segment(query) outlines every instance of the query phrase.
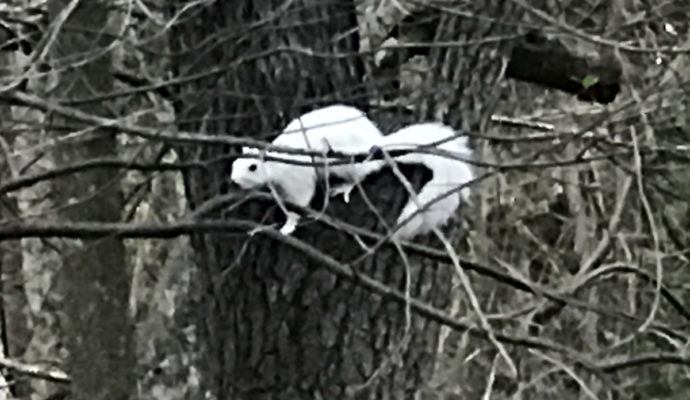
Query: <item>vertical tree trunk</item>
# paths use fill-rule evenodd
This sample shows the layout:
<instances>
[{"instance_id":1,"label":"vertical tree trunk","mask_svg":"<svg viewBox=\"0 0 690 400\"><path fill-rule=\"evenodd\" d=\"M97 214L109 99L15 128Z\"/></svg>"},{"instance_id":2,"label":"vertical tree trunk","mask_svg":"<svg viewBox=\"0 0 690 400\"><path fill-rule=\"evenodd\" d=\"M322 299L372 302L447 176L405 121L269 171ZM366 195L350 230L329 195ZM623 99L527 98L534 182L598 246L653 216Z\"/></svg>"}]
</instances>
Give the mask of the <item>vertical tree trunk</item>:
<instances>
[{"instance_id":1,"label":"vertical tree trunk","mask_svg":"<svg viewBox=\"0 0 690 400\"><path fill-rule=\"evenodd\" d=\"M9 358L21 355L24 350L30 334L28 328L26 313L27 300L23 288L22 261L22 250L20 240L0 241L0 347L3 357ZM18 209L16 200L6 195L0 195L0 221L16 219ZM0 180L9 179L11 175L8 161L5 156L4 150L0 155ZM13 375L8 372L3 374L2 383L4 385L13 380ZM5 399L9 388L1 388L0 393L0 398ZM10 385L13 394L17 394L17 385ZM12 114L3 109L0 116ZM11 120L2 117L2 122ZM3 131L10 128L2 127Z\"/></svg>"},{"instance_id":2,"label":"vertical tree trunk","mask_svg":"<svg viewBox=\"0 0 690 400\"><path fill-rule=\"evenodd\" d=\"M73 379L72 396L76 399L129 399L136 387L134 376L135 359L132 339L133 325L128 312L130 282L122 239L107 238L99 241L66 244L61 279L65 296L66 332L69 354L68 369ZM55 91L56 101L107 93L114 89L108 54L98 54L111 40L99 34L108 24L106 2L82 1L72 13L62 30L53 52L53 69L62 71ZM117 171L103 170L92 170L54 181L56 203L63 218L75 221L93 221L114 222L120 220L123 205L119 182L120 177ZM112 132L102 129L95 138L75 145L56 147L55 152L56 163L64 163L85 158L112 157L117 155L117 141ZM82 110L97 115L111 116L104 103L89 103L80 106ZM70 1L54 0L49 3L49 11L53 19ZM64 70L65 65L89 58L83 65ZM56 117L52 122L61 123ZM68 121L73 127L74 121Z\"/></svg>"},{"instance_id":3,"label":"vertical tree trunk","mask_svg":"<svg viewBox=\"0 0 690 400\"><path fill-rule=\"evenodd\" d=\"M404 307L375 296L353 283L336 277L298 251L259 234L251 238L246 235L193 235L193 243L201 278L202 296L199 306L200 336L205 353L203 365L208 386L219 399L288 399L325 398L397 399L418 398L430 376L434 364L439 326L413 315L408 326ZM219 68L223 70L181 86L175 106L180 129L193 130L205 125L207 134L231 134L262 138L281 129L296 114L322 103L347 102L365 108L362 94L371 94L373 87L364 88L361 64L357 57L357 24L352 1L243 1L198 7L185 14L186 19L171 31L171 48L180 55L173 64L178 78ZM409 281L411 295L445 308L448 299L450 268L410 257L409 277L399 256L393 250L381 250L355 268L401 291ZM338 260L348 263L363 252L349 236L314 222L300 226L295 236ZM192 209L227 190L228 161L212 163L205 173L186 172L185 184ZM390 170L371 178L364 186L372 200L390 224L407 199ZM367 209L364 199L357 194L347 206L340 201L331 201L328 213L363 228L383 230L375 215ZM217 159L227 153L228 148L179 149L183 161ZM216 217L260 220L268 209L256 203Z\"/></svg>"},{"instance_id":4,"label":"vertical tree trunk","mask_svg":"<svg viewBox=\"0 0 690 400\"><path fill-rule=\"evenodd\" d=\"M21 240L0 241L0 340L2 344L2 353L4 357L13 358L22 356L30 339L28 302L24 286L25 277L22 270L23 258ZM6 150L12 149L16 137L12 107L5 105L0 108L0 129L2 136L0 146L4 147L0 153L0 181L11 179L16 161L8 159L9 152ZM19 208L16 198L8 195L0 195L0 221L15 220L19 214ZM16 69L17 60L13 52L1 51L0 56L1 74L11 76ZM18 379L10 388L14 396L28 396L27 382ZM12 375L7 374L9 382L14 380Z\"/></svg>"}]
</instances>

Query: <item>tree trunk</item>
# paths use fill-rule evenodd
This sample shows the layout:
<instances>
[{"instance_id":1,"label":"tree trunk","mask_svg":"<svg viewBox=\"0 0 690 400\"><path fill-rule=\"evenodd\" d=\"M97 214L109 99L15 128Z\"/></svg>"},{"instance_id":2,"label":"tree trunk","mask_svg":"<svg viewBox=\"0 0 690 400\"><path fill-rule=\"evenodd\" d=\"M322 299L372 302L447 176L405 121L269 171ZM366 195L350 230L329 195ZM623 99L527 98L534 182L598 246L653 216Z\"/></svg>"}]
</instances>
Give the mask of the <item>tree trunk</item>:
<instances>
[{"instance_id":1,"label":"tree trunk","mask_svg":"<svg viewBox=\"0 0 690 400\"><path fill-rule=\"evenodd\" d=\"M65 244L61 283L65 295L64 308L66 315L65 331L69 353L68 370L73 380L72 395L74 399L129 399L136 389L134 374L133 324L128 313L130 283L123 242L115 237L96 241ZM113 88L109 53L94 55L102 50L111 40L99 34L108 24L106 3L96 1L81 2L64 24L53 54L53 70L61 70L55 92L56 100L71 99L112 92ZM113 222L120 221L123 203L119 182L119 172L111 170L91 170L54 181L55 201L63 218L75 221L92 221ZM74 145L56 147L54 155L58 164L85 158L112 157L117 155L117 142L113 132L102 130L94 138ZM81 105L81 110L97 115L112 116L104 102L92 102ZM64 0L53 0L48 4L52 20L71 2ZM90 59L82 65L62 70L67 65L85 57ZM74 121L61 121L55 118L50 122L74 125Z\"/></svg>"},{"instance_id":2,"label":"tree trunk","mask_svg":"<svg viewBox=\"0 0 690 400\"><path fill-rule=\"evenodd\" d=\"M0 241L0 339L3 356L7 358L15 358L23 355L31 335L28 318L29 313L26 294L24 290L25 277L22 271L23 259L21 241L17 240ZM14 169L7 150L12 149L16 134L12 125L14 120L11 107L3 105L0 109L0 131L3 132L0 145L4 148L0 153L0 181L11 179ZM16 219L20 213L16 198L6 195L0 195L0 221L7 221ZM0 63L3 67L1 75L13 70L12 66L16 64L15 55L7 52L0 52ZM27 395L25 382L19 381L10 386L13 395ZM3 373L11 383L14 377L12 373ZM7 389L3 387L0 391L0 397L6 395Z\"/></svg>"},{"instance_id":3,"label":"tree trunk","mask_svg":"<svg viewBox=\"0 0 690 400\"><path fill-rule=\"evenodd\" d=\"M194 235L192 239L202 282L198 315L207 387L219 398L245 399L346 398L377 399L419 398L433 369L440 326L412 314L408 326L405 307L371 294L353 282L338 278L297 250L258 234L252 238L245 235ZM290 3L284 11L279 1L241 1L226 5L220 2L188 12L187 19L172 30L171 48L180 55L173 64L178 78L222 67L222 71L181 86L175 106L179 129L194 130L204 125L206 134L231 134L262 138L275 133L299 113L323 103L346 102L364 108L372 87L364 91L361 60L348 54L358 51L357 22L351 1L326 2L305 0ZM395 251L386 248L352 267L397 289L404 290L409 282L409 294L442 308L448 304L450 268L410 256L409 272ZM341 262L349 262L363 254L359 245L348 236L317 221L300 225L294 236ZM184 177L191 208L197 208L202 202L227 191L229 161L214 162L205 173L187 172ZM389 170L368 179L364 186L370 198L390 225L408 197ZM362 197L356 194L349 205L331 200L327 213L359 227L384 231ZM249 218L258 221L268 212L269 223L280 219L280 212L255 202L223 214L222 218ZM217 147L179 149L183 161L215 160L226 155L228 150ZM418 186L424 174L418 169L412 172ZM312 207L320 207L319 193ZM212 41L203 41L215 34L220 37Z\"/></svg>"},{"instance_id":4,"label":"tree trunk","mask_svg":"<svg viewBox=\"0 0 690 400\"><path fill-rule=\"evenodd\" d=\"M25 357L25 351L30 340L33 332L30 328L30 314L27 295L25 288L26 275L22 268L24 261L23 249L21 240L0 241L0 306L2 353L4 357L11 358ZM16 123L17 117L10 105L3 105L0 109L0 128L2 132L1 145L3 150L0 154L0 181L11 179L13 174L17 173L18 157L9 157L18 137ZM0 196L0 221L16 220L21 213L17 197L5 194ZM0 65L2 65L2 78L10 78L20 70L18 57L12 52L1 51L0 56ZM8 381L12 382L9 387L15 397L27 396L29 392L28 382L20 379L14 379L15 375L7 373Z\"/></svg>"}]
</instances>

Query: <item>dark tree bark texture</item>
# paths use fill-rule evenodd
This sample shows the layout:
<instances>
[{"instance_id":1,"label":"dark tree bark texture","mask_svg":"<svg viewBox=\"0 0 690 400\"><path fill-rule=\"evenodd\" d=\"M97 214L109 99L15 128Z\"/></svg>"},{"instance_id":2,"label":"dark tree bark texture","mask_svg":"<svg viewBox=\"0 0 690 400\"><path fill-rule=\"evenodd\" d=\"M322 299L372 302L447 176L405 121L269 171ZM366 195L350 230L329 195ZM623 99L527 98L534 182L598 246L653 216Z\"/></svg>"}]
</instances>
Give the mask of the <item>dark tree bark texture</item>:
<instances>
[{"instance_id":1,"label":"dark tree bark texture","mask_svg":"<svg viewBox=\"0 0 690 400\"><path fill-rule=\"evenodd\" d=\"M439 326L413 314L408 326L404 306L384 300L357 286L356 282L341 280L296 251L271 240L243 235L196 235L192 238L200 274L199 324L206 384L219 398L246 399L316 399L321 398L404 399L417 397L431 374L435 359ZM361 61L349 54L356 52L358 43L354 5L349 1L295 1L282 10L280 1L217 2L189 13L173 30L171 46L176 53L175 72L179 77L213 71L216 66L224 69L180 87L175 107L180 128L187 130L204 128L207 134L231 134L265 138L279 131L290 118L324 103L343 102L367 108L364 96L375 88L362 86ZM444 309L448 302L451 268L410 256L410 294ZM341 262L350 262L363 253L359 245L346 235L315 221L300 226L294 235ZM183 178L192 209L228 189L229 159L211 164L205 173L187 172ZM391 171L383 171L365 182L365 191L389 222L398 214L407 197ZM400 290L405 290L406 268L393 250L384 249L355 266L359 270ZM383 232L383 228L362 197L356 194L348 205L332 200L327 212L351 224ZM268 223L281 220L278 210L253 202L217 217L252 219ZM179 148L183 160L217 160L227 155L229 148ZM426 176L422 168L412 166L405 171L418 184ZM319 194L313 207L319 207Z\"/></svg>"},{"instance_id":2,"label":"dark tree bark texture","mask_svg":"<svg viewBox=\"0 0 690 400\"><path fill-rule=\"evenodd\" d=\"M126 261L124 245L121 238L109 237L100 240L78 244L73 242L63 243L64 262L55 290L64 296L64 332L69 353L67 367L72 380L72 399L106 399L123 400L131 398L136 391L134 345L133 341L134 325L129 315L129 301L131 280ZM66 21L62 32L52 49L52 65L61 72L56 89L51 94L56 102L63 100L113 92L113 79L109 72L111 60L107 54L101 54L76 67L68 66L79 55L89 52L96 53L106 47L112 39L102 34L94 34L108 27L108 12L105 2L80 2ZM121 177L119 171L94 169L53 181L54 197L60 216L70 221L120 221L123 209L123 201L119 181ZM114 132L102 129L96 138L71 146L55 146L54 155L57 163L65 164L76 159L110 157L117 155L118 145ZM112 116L111 108L101 102L91 102L79 106L83 111L96 115ZM48 11L54 19L71 2L64 0L51 0L48 5ZM67 122L52 114L49 121L59 127ZM60 131L52 134L62 135Z\"/></svg>"}]
</instances>

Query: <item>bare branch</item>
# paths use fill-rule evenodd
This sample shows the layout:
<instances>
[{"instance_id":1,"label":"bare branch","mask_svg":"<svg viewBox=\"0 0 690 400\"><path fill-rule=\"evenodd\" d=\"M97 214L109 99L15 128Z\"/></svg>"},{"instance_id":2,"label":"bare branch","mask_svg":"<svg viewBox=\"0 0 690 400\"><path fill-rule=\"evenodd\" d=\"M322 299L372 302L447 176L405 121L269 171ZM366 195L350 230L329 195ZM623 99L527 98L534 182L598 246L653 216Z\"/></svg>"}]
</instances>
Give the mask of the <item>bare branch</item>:
<instances>
[{"instance_id":1,"label":"bare branch","mask_svg":"<svg viewBox=\"0 0 690 400\"><path fill-rule=\"evenodd\" d=\"M77 239L97 239L114 236L121 238L168 238L193 233L244 233L255 230L257 235L262 235L282 243L302 252L306 256L320 263L330 271L340 276L354 281L363 287L377 294L404 304L408 301L405 294L383 284L357 271L347 264L343 264L296 238L283 235L273 228L263 227L254 222L240 220L210 221L186 221L162 225L158 224L98 223L89 223L77 222L61 224L37 223L4 226L0 226L0 240L14 239L26 237L59 237ZM409 298L409 304L411 309L423 316L459 331L469 331L473 336L488 338L483 330L455 319L446 313L414 298ZM541 349L568 355L579 361L589 364L568 347L542 340L496 333L496 339L504 343Z\"/></svg>"},{"instance_id":2,"label":"bare branch","mask_svg":"<svg viewBox=\"0 0 690 400\"><path fill-rule=\"evenodd\" d=\"M638 53L660 53L679 54L690 53L690 48L684 48L677 46L668 46L652 48L647 48L631 46L622 42L605 39L595 35L590 35L578 29L568 25L560 21L541 10L528 4L523 0L511 0L516 4L524 8L534 15L553 26L557 27L575 36L593 43L610 47L614 49L618 49L629 52Z\"/></svg>"},{"instance_id":3,"label":"bare branch","mask_svg":"<svg viewBox=\"0 0 690 400\"><path fill-rule=\"evenodd\" d=\"M134 162L117 159L94 159L59 167L47 171L26 176L20 176L16 178L0 184L0 194L6 193L31 186L40 182L53 179L72 174L95 169L118 169L149 172L179 171L192 168L204 168L207 166L203 163L146 163Z\"/></svg>"},{"instance_id":4,"label":"bare branch","mask_svg":"<svg viewBox=\"0 0 690 400\"><path fill-rule=\"evenodd\" d=\"M28 364L7 358L0 357L0 366L14 371L20 374L53 382L60 383L70 383L71 379L68 374L61 370L54 367L44 367L36 365Z\"/></svg>"},{"instance_id":5,"label":"bare branch","mask_svg":"<svg viewBox=\"0 0 690 400\"><path fill-rule=\"evenodd\" d=\"M512 126L510 127L528 128L540 131L548 132L552 132L556 129L554 125L547 123L535 121L528 121L516 118L509 117L501 115L491 115L491 121L501 125Z\"/></svg>"}]
</instances>

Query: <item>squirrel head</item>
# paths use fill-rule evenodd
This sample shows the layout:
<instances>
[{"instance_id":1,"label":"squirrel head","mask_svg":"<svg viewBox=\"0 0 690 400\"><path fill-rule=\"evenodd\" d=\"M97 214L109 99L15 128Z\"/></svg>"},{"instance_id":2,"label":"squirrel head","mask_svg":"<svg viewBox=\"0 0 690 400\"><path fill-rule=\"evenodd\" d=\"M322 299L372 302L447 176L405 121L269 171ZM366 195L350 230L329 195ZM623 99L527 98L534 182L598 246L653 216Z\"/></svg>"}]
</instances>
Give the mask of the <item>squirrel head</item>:
<instances>
[{"instance_id":1,"label":"squirrel head","mask_svg":"<svg viewBox=\"0 0 690 400\"><path fill-rule=\"evenodd\" d=\"M231 180L245 190L261 186L268 183L269 177L266 167L266 163L257 157L247 158L238 158L233 162L231 172ZM242 154L247 155L255 154L256 155L260 154L260 150L255 148L243 147L242 150Z\"/></svg>"}]
</instances>

